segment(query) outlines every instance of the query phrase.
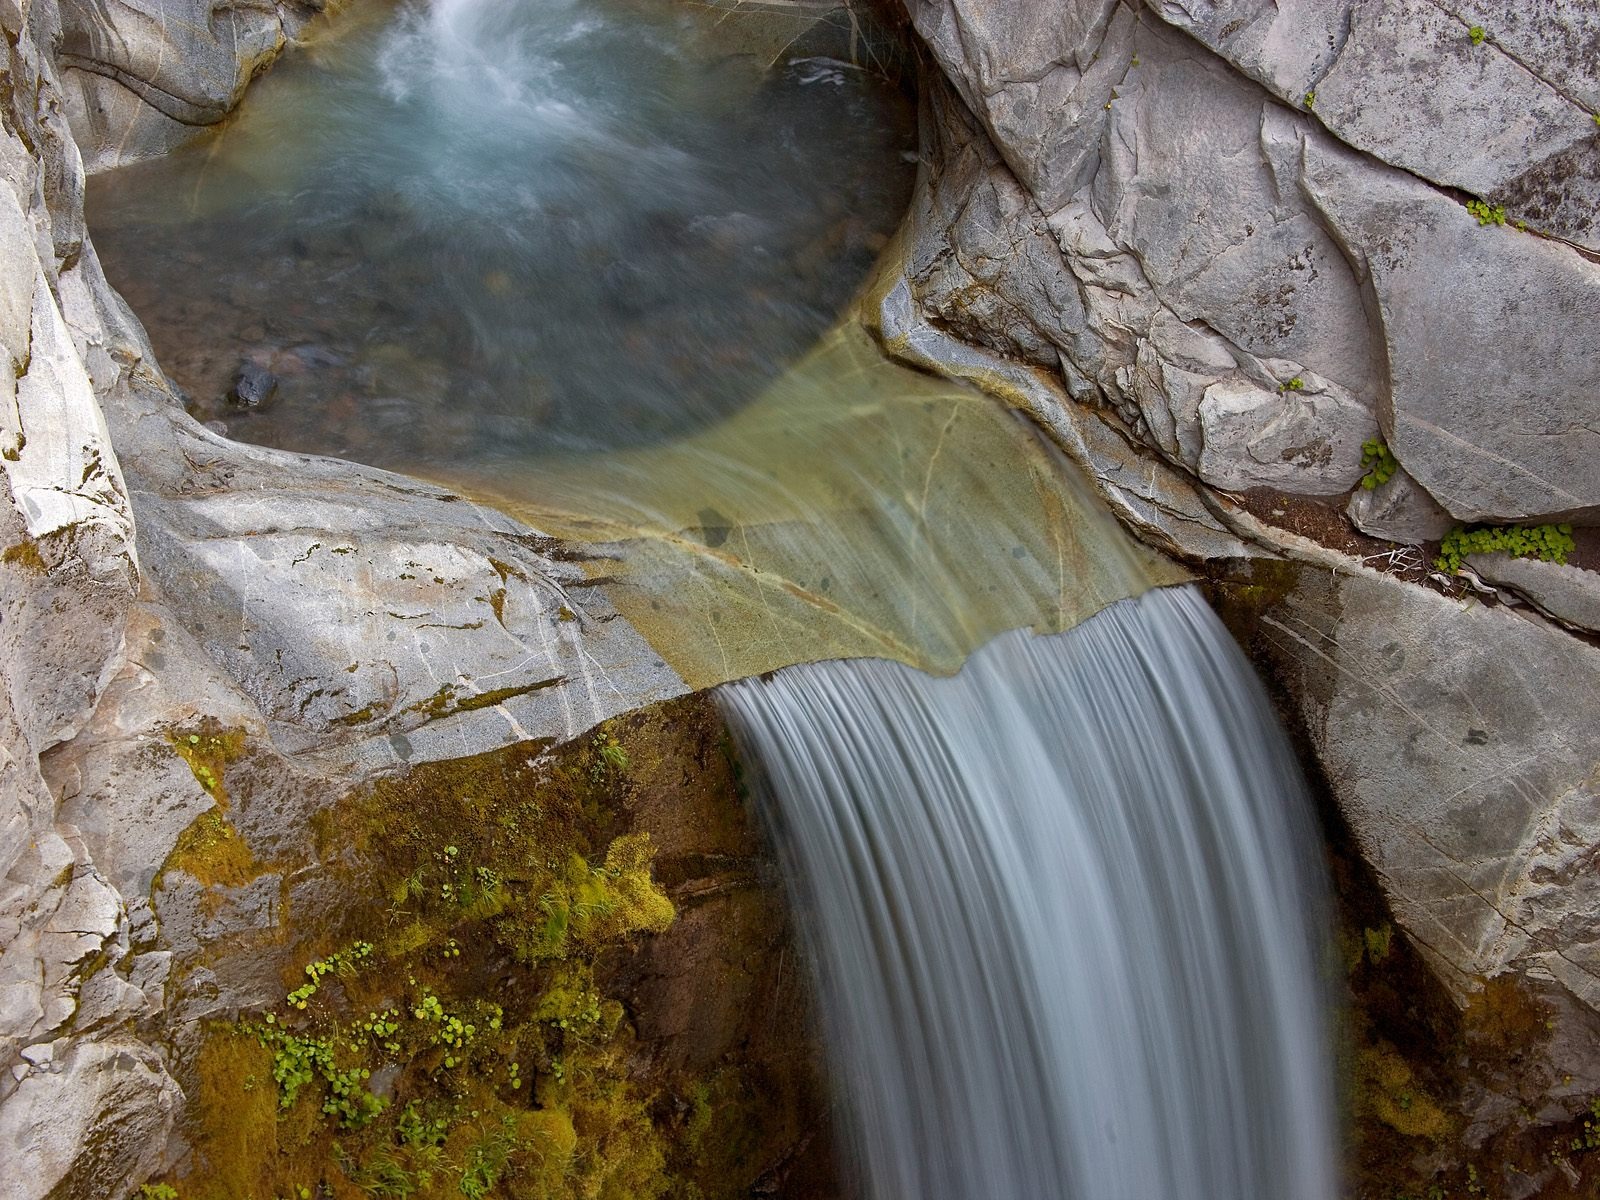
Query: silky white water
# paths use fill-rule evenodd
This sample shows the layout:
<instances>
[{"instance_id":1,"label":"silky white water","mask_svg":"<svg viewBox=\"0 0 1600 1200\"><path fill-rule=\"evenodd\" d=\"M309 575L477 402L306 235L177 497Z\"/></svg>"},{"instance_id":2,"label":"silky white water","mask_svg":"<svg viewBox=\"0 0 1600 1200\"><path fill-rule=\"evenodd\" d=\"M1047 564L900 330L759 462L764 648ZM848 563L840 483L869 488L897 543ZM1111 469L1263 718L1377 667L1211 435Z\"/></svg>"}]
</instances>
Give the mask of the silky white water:
<instances>
[{"instance_id":1,"label":"silky white water","mask_svg":"<svg viewBox=\"0 0 1600 1200\"><path fill-rule=\"evenodd\" d=\"M1192 589L1163 589L1115 605L1063 635L1006 634L975 654L958 676L937 679L881 660L805 665L722 689L723 704L770 816L817 977L846 1145L865 1194L880 1200L1329 1200L1338 1190L1325 1002L1317 979L1326 906L1316 838L1300 773L1259 684L1216 617Z\"/></svg>"}]
</instances>

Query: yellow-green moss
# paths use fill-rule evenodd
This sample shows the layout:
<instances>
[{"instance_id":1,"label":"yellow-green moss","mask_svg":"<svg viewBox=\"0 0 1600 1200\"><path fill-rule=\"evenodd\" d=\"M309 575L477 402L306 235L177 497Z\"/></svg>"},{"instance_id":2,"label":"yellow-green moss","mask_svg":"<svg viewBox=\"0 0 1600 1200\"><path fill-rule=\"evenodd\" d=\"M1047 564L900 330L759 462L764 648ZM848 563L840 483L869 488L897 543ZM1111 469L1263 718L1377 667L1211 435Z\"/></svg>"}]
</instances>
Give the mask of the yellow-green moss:
<instances>
[{"instance_id":1,"label":"yellow-green moss","mask_svg":"<svg viewBox=\"0 0 1600 1200\"><path fill-rule=\"evenodd\" d=\"M38 548L38 543L31 538L25 538L21 541L0 551L0 561L35 573L44 574L48 572L48 567Z\"/></svg>"},{"instance_id":2,"label":"yellow-green moss","mask_svg":"<svg viewBox=\"0 0 1600 1200\"><path fill-rule=\"evenodd\" d=\"M241 1200L272 1195L263 1176L278 1152L277 1100L271 1072L271 1055L257 1039L225 1025L213 1031L203 1044L197 1066L198 1084L193 1106L198 1126L193 1134L196 1168L182 1186L185 1200Z\"/></svg>"},{"instance_id":3,"label":"yellow-green moss","mask_svg":"<svg viewBox=\"0 0 1600 1200\"><path fill-rule=\"evenodd\" d=\"M1393 933L1393 927L1386 922L1375 928L1364 928L1362 932L1364 945L1368 960L1374 965L1382 963L1389 954Z\"/></svg>"},{"instance_id":4,"label":"yellow-green moss","mask_svg":"<svg viewBox=\"0 0 1600 1200\"><path fill-rule=\"evenodd\" d=\"M175 751L188 765L196 780L224 808L230 803L225 781L225 767L243 756L246 744L246 735L242 729L224 729L209 720L196 727L176 729L169 733L169 741Z\"/></svg>"},{"instance_id":5,"label":"yellow-green moss","mask_svg":"<svg viewBox=\"0 0 1600 1200\"><path fill-rule=\"evenodd\" d=\"M263 871L243 839L233 827L219 806L201 814L183 831L157 878L157 888L167 871L177 869L189 874L208 887L240 887L261 875Z\"/></svg>"},{"instance_id":6,"label":"yellow-green moss","mask_svg":"<svg viewBox=\"0 0 1600 1200\"><path fill-rule=\"evenodd\" d=\"M262 1076L274 1105L283 1104L275 1140L255 1137L238 1153L255 1164L229 1167L239 1197L248 1178L278 1189L310 1185L333 1195L505 1195L520 1200L649 1200L672 1191L668 1159L674 1130L652 1118L656 1097L632 1079L631 1034L621 1003L600 993L591 966L596 953L669 928L674 907L652 876L653 845L648 835L618 830L610 793L627 758L610 738L554 771L498 755L424 768L379 786L323 823L318 842L352 847L365 907L357 939L317 950L316 974L274 1010L243 1024L270 1063ZM214 811L203 846L214 855L226 821ZM190 762L211 767L203 736ZM370 1093L373 1078L392 1080L384 1097Z\"/></svg>"},{"instance_id":7,"label":"yellow-green moss","mask_svg":"<svg viewBox=\"0 0 1600 1200\"><path fill-rule=\"evenodd\" d=\"M263 1105L241 1108L238 1093L207 1095L196 1118L196 1139L225 1137L234 1113L247 1125L225 1174L236 1200L313 1196L508 1197L512 1200L643 1200L744 1195L777 1138L798 1135L787 1120L766 1118L764 1107L785 1106L789 1083L762 1091L739 1064L719 1064L716 1076L701 1082L689 1071L640 1073L642 1055L622 1002L606 991L617 953L671 927L674 907L655 875L655 844L634 822L624 798L644 787L677 794L707 762L734 813L739 811L723 758L704 750L706 715L691 707L688 731L664 718L636 717L548 756L538 744L412 769L317 815L313 822L318 850L345 897L328 924L303 932L298 955L284 970L285 1001L213 1036L233 1055L242 1036L268 1064L237 1071L266 1081L274 1137L261 1136ZM704 1095L718 1110L714 1120L690 1126L679 1095ZM305 965L347 964L348 970L319 970L307 991ZM200 1070L224 1057L208 1044Z\"/></svg>"},{"instance_id":8,"label":"yellow-green moss","mask_svg":"<svg viewBox=\"0 0 1600 1200\"><path fill-rule=\"evenodd\" d=\"M1437 1142L1445 1140L1454 1132L1454 1123L1442 1108L1424 1092L1415 1079L1411 1068L1391 1045L1382 1042L1362 1049L1357 1057L1358 1100L1374 1116L1395 1131L1407 1137L1422 1138Z\"/></svg>"}]
</instances>

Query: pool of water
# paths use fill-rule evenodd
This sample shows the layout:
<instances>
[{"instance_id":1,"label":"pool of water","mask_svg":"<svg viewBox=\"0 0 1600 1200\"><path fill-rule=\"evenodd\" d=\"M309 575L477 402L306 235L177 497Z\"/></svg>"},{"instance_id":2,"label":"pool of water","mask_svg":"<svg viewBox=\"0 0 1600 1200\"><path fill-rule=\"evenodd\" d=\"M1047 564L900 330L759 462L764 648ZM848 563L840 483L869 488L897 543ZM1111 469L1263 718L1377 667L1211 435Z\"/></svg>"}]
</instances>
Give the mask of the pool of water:
<instances>
[{"instance_id":1,"label":"pool of water","mask_svg":"<svg viewBox=\"0 0 1600 1200\"><path fill-rule=\"evenodd\" d=\"M800 17L803 0L768 0L778 24L742 0L731 11L678 0L377 0L350 8L323 38L263 79L234 123L178 155L94 180L89 219L109 275L147 325L163 366L191 396L191 409L241 440L350 458L428 477L497 505L574 546L616 606L689 684L702 687L818 658L886 657L945 673L1002 630L1067 628L1110 602L1182 576L1126 537L1063 457L1023 420L978 391L892 364L867 334L849 301L890 281L899 250L891 238L914 180L912 112L896 87L847 58L860 30ZM277 392L249 411L224 399L242 363L271 373Z\"/></svg>"},{"instance_id":2,"label":"pool of water","mask_svg":"<svg viewBox=\"0 0 1600 1200\"><path fill-rule=\"evenodd\" d=\"M914 175L914 122L909 99L868 62L852 62L839 15L786 26L762 43L725 10L673 0L374 0L356 5L257 84L240 114L224 127L169 158L94 178L89 220L108 275L145 322L164 368L191 397L191 410L240 439L444 477L540 457L644 445L686 433L737 410L832 324L902 215ZM276 392L256 409L225 399L245 363L270 373Z\"/></svg>"}]
</instances>

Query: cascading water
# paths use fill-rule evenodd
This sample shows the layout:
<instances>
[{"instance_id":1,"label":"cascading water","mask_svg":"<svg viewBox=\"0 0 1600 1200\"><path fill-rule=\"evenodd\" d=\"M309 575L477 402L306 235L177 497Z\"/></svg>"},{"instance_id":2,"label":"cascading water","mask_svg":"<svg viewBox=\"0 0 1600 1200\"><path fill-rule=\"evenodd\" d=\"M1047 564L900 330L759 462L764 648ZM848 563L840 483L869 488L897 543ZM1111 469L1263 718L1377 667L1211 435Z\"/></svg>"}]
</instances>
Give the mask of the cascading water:
<instances>
[{"instance_id":1,"label":"cascading water","mask_svg":"<svg viewBox=\"0 0 1600 1200\"><path fill-rule=\"evenodd\" d=\"M723 702L747 760L756 762L819 981L832 1065L848 1111L843 1130L870 1195L881 1200L1268 1200L1326 1200L1336 1194L1333 1106L1323 998L1317 980L1324 902L1314 833L1299 772L1259 684L1217 619L1194 591L1163 589L1115 605L1061 636L1004 635L973 656L959 676L936 679L889 661L806 664L722 689Z\"/></svg>"}]
</instances>

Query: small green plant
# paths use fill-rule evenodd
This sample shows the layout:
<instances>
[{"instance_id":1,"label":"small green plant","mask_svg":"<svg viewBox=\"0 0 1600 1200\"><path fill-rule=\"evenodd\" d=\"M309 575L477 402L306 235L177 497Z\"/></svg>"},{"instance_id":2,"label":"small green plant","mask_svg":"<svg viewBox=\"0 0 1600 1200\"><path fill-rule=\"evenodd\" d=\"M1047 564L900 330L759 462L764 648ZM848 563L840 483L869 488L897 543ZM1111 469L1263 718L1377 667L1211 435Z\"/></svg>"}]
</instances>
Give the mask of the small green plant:
<instances>
[{"instance_id":1,"label":"small green plant","mask_svg":"<svg viewBox=\"0 0 1600 1200\"><path fill-rule=\"evenodd\" d=\"M324 1114L334 1117L343 1128L360 1128L384 1110L386 1102L365 1088L372 1071L363 1067L341 1067L336 1060L334 1044L332 1038L300 1036L280 1026L273 1014L268 1014L263 1024L253 1027L252 1031L273 1054L273 1076L279 1087L281 1109L292 1108L302 1088L320 1078L328 1088L322 1107Z\"/></svg>"},{"instance_id":2,"label":"small green plant","mask_svg":"<svg viewBox=\"0 0 1600 1200\"><path fill-rule=\"evenodd\" d=\"M1278 389L1280 393L1287 392L1299 392L1304 390L1306 384L1301 376L1296 376L1281 384Z\"/></svg>"},{"instance_id":3,"label":"small green plant","mask_svg":"<svg viewBox=\"0 0 1600 1200\"><path fill-rule=\"evenodd\" d=\"M1459 527L1447 534L1441 544L1441 552L1434 566L1449 574L1457 574L1468 556L1473 554L1503 552L1515 557L1528 557L1561 564L1575 548L1571 524L1559 524L1499 526Z\"/></svg>"},{"instance_id":4,"label":"small green plant","mask_svg":"<svg viewBox=\"0 0 1600 1200\"><path fill-rule=\"evenodd\" d=\"M1386 959L1390 951L1393 932L1392 927L1386 922L1375 928L1363 928L1363 939L1369 961L1375 964Z\"/></svg>"},{"instance_id":5,"label":"small green plant","mask_svg":"<svg viewBox=\"0 0 1600 1200\"><path fill-rule=\"evenodd\" d=\"M1467 202L1466 208L1470 215L1476 218L1480 226L1504 226L1506 222L1506 213L1503 205L1493 205L1481 200L1472 200Z\"/></svg>"},{"instance_id":6,"label":"small green plant","mask_svg":"<svg viewBox=\"0 0 1600 1200\"><path fill-rule=\"evenodd\" d=\"M355 969L358 964L372 955L373 947L370 942L360 941L323 959L307 964L304 970L310 981L287 995L287 1002L296 1009L305 1010L311 998L316 994L324 977L333 973L347 974Z\"/></svg>"},{"instance_id":7,"label":"small green plant","mask_svg":"<svg viewBox=\"0 0 1600 1200\"><path fill-rule=\"evenodd\" d=\"M178 1193L174 1187L165 1183L148 1183L141 1186L140 1193L142 1200L178 1200Z\"/></svg>"},{"instance_id":8,"label":"small green plant","mask_svg":"<svg viewBox=\"0 0 1600 1200\"><path fill-rule=\"evenodd\" d=\"M1365 490L1371 491L1388 482L1398 469L1399 464L1386 444L1380 439L1369 439L1363 443L1361 465L1365 473L1361 480L1361 485Z\"/></svg>"},{"instance_id":9,"label":"small green plant","mask_svg":"<svg viewBox=\"0 0 1600 1200\"><path fill-rule=\"evenodd\" d=\"M506 1170L511 1155L518 1145L508 1120L501 1129L488 1133L468 1151L462 1174L458 1183L458 1191L469 1200L483 1200L490 1195Z\"/></svg>"},{"instance_id":10,"label":"small green plant","mask_svg":"<svg viewBox=\"0 0 1600 1200\"><path fill-rule=\"evenodd\" d=\"M1468 35L1471 42L1474 46L1482 45L1487 36L1486 31L1482 26L1475 25L1469 28Z\"/></svg>"},{"instance_id":11,"label":"small green plant","mask_svg":"<svg viewBox=\"0 0 1600 1200\"><path fill-rule=\"evenodd\" d=\"M1306 92L1304 96L1304 104L1307 109L1314 108L1316 97L1316 92L1312 90Z\"/></svg>"},{"instance_id":12,"label":"small green plant","mask_svg":"<svg viewBox=\"0 0 1600 1200\"><path fill-rule=\"evenodd\" d=\"M598 783L604 780L608 773L621 775L628 769L630 760L626 752L614 737L609 737L603 734L596 734L591 743L596 756L595 760L590 770L591 781Z\"/></svg>"},{"instance_id":13,"label":"small green plant","mask_svg":"<svg viewBox=\"0 0 1600 1200\"><path fill-rule=\"evenodd\" d=\"M1590 1101L1588 1116L1584 1119L1582 1133L1571 1140L1570 1147L1573 1152L1589 1152L1600 1148L1600 1097Z\"/></svg>"}]
</instances>

